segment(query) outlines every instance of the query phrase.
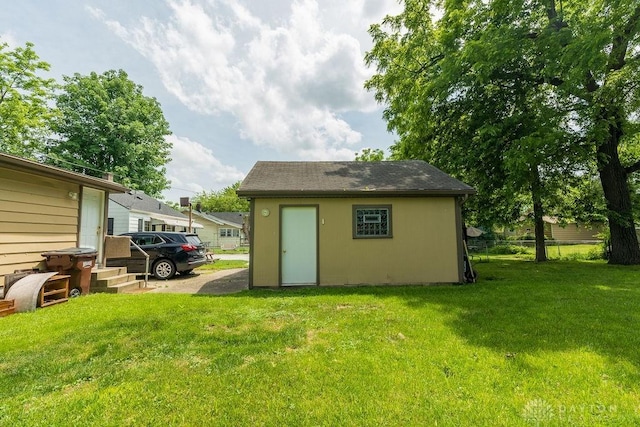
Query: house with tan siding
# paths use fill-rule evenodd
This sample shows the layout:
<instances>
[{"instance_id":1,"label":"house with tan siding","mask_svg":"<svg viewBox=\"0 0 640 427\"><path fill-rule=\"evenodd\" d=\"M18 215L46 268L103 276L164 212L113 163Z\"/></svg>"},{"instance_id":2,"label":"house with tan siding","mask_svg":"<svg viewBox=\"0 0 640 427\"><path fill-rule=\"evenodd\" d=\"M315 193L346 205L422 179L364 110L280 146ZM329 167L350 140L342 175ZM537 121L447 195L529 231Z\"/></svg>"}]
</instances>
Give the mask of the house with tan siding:
<instances>
[{"instance_id":1,"label":"house with tan siding","mask_svg":"<svg viewBox=\"0 0 640 427\"><path fill-rule=\"evenodd\" d=\"M370 284L415 284L464 282L461 206L467 196L476 193L473 188L422 161L390 161L384 162L257 162L238 189L237 194L250 200L250 287L272 287L306 285L332 286Z\"/></svg>"},{"instance_id":2,"label":"house with tan siding","mask_svg":"<svg viewBox=\"0 0 640 427\"><path fill-rule=\"evenodd\" d=\"M601 222L587 223L579 223L573 222L565 223L561 223L557 218L546 216L542 218L545 224L545 238L560 241L588 241L603 240L599 235L606 230L605 224Z\"/></svg>"},{"instance_id":3,"label":"house with tan siding","mask_svg":"<svg viewBox=\"0 0 640 427\"><path fill-rule=\"evenodd\" d=\"M95 249L98 253L97 262L101 264L104 248L104 236L106 232L108 197L110 193L121 193L127 191L126 187L112 181L88 176L17 157L0 153L0 286L4 286L4 276L17 270L44 268L42 252L77 247L86 247Z\"/></svg>"},{"instance_id":4,"label":"house with tan siding","mask_svg":"<svg viewBox=\"0 0 640 427\"><path fill-rule=\"evenodd\" d=\"M606 225L602 222L581 223L573 222L561 222L558 218L550 216L543 216L545 239L566 242L580 242L597 241L602 240L601 234L607 229ZM532 220L529 219L521 221L517 228L502 231L505 236L529 236L533 240L534 228Z\"/></svg>"}]
</instances>

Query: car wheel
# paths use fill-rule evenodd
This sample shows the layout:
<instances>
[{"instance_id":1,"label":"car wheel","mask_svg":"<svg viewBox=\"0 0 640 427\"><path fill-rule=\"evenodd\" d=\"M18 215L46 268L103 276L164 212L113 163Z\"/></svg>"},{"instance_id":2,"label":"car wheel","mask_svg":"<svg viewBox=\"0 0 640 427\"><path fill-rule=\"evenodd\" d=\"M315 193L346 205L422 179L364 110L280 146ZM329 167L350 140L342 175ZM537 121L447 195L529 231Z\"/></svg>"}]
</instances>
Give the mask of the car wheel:
<instances>
[{"instance_id":1,"label":"car wheel","mask_svg":"<svg viewBox=\"0 0 640 427\"><path fill-rule=\"evenodd\" d=\"M188 269L190 270L179 271L180 275L188 275L192 273L193 269Z\"/></svg>"},{"instance_id":2,"label":"car wheel","mask_svg":"<svg viewBox=\"0 0 640 427\"><path fill-rule=\"evenodd\" d=\"M170 260L166 259L162 259L157 261L153 266L152 270L154 277L160 280L167 280L172 278L176 274L176 269L174 265Z\"/></svg>"},{"instance_id":3,"label":"car wheel","mask_svg":"<svg viewBox=\"0 0 640 427\"><path fill-rule=\"evenodd\" d=\"M69 290L69 298L75 298L80 296L81 294L81 288L73 288Z\"/></svg>"}]
</instances>

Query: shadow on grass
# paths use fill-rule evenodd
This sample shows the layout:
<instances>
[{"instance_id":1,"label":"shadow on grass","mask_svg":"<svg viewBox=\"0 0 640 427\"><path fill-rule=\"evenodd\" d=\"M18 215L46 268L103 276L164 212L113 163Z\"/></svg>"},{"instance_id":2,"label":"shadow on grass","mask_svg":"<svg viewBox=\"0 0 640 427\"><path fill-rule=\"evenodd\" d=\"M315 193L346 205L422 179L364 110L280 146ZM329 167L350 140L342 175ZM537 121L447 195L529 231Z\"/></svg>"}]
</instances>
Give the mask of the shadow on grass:
<instances>
[{"instance_id":1,"label":"shadow on grass","mask_svg":"<svg viewBox=\"0 0 640 427\"><path fill-rule=\"evenodd\" d=\"M254 290L224 296L228 298L293 298L319 296L332 297L359 295L400 299L409 309L435 308L447 314L445 322L455 334L471 344L490 348L504 353L534 353L540 351L560 351L580 349L592 350L602 355L625 359L640 368L640 287L637 283L640 267L622 267L590 262L555 261L541 264L529 261L505 259L477 265L480 276L479 282L471 285L324 287L267 290Z\"/></svg>"}]
</instances>

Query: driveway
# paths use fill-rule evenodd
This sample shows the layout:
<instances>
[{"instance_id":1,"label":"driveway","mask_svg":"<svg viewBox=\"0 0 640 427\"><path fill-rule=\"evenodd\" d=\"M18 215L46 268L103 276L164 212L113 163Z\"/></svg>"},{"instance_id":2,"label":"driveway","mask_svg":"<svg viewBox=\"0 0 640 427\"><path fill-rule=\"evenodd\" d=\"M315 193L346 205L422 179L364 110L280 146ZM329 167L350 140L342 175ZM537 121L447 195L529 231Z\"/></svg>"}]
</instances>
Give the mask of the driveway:
<instances>
[{"instance_id":1,"label":"driveway","mask_svg":"<svg viewBox=\"0 0 640 427\"><path fill-rule=\"evenodd\" d=\"M182 276L178 275L169 280L163 280L149 279L149 287L156 288L148 291L152 293L177 293L198 294L221 295L239 292L248 289L248 268L223 270L215 272L205 271L201 272L197 270L193 273L186 276Z\"/></svg>"}]
</instances>

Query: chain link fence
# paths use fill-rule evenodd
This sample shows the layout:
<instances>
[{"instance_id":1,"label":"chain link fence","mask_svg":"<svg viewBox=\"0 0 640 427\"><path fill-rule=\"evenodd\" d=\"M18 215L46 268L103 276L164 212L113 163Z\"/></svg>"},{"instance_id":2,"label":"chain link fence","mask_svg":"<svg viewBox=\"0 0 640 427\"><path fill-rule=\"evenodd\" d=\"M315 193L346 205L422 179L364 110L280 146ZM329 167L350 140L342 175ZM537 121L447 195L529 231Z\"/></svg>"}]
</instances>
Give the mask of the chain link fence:
<instances>
[{"instance_id":1,"label":"chain link fence","mask_svg":"<svg viewBox=\"0 0 640 427\"><path fill-rule=\"evenodd\" d=\"M603 240L546 240L545 243L546 254L549 259L601 259L606 257L606 249ZM535 240L509 240L500 239L490 240L473 238L469 238L467 243L470 256L477 259L481 259L490 255L511 255L509 254L535 255Z\"/></svg>"}]
</instances>

